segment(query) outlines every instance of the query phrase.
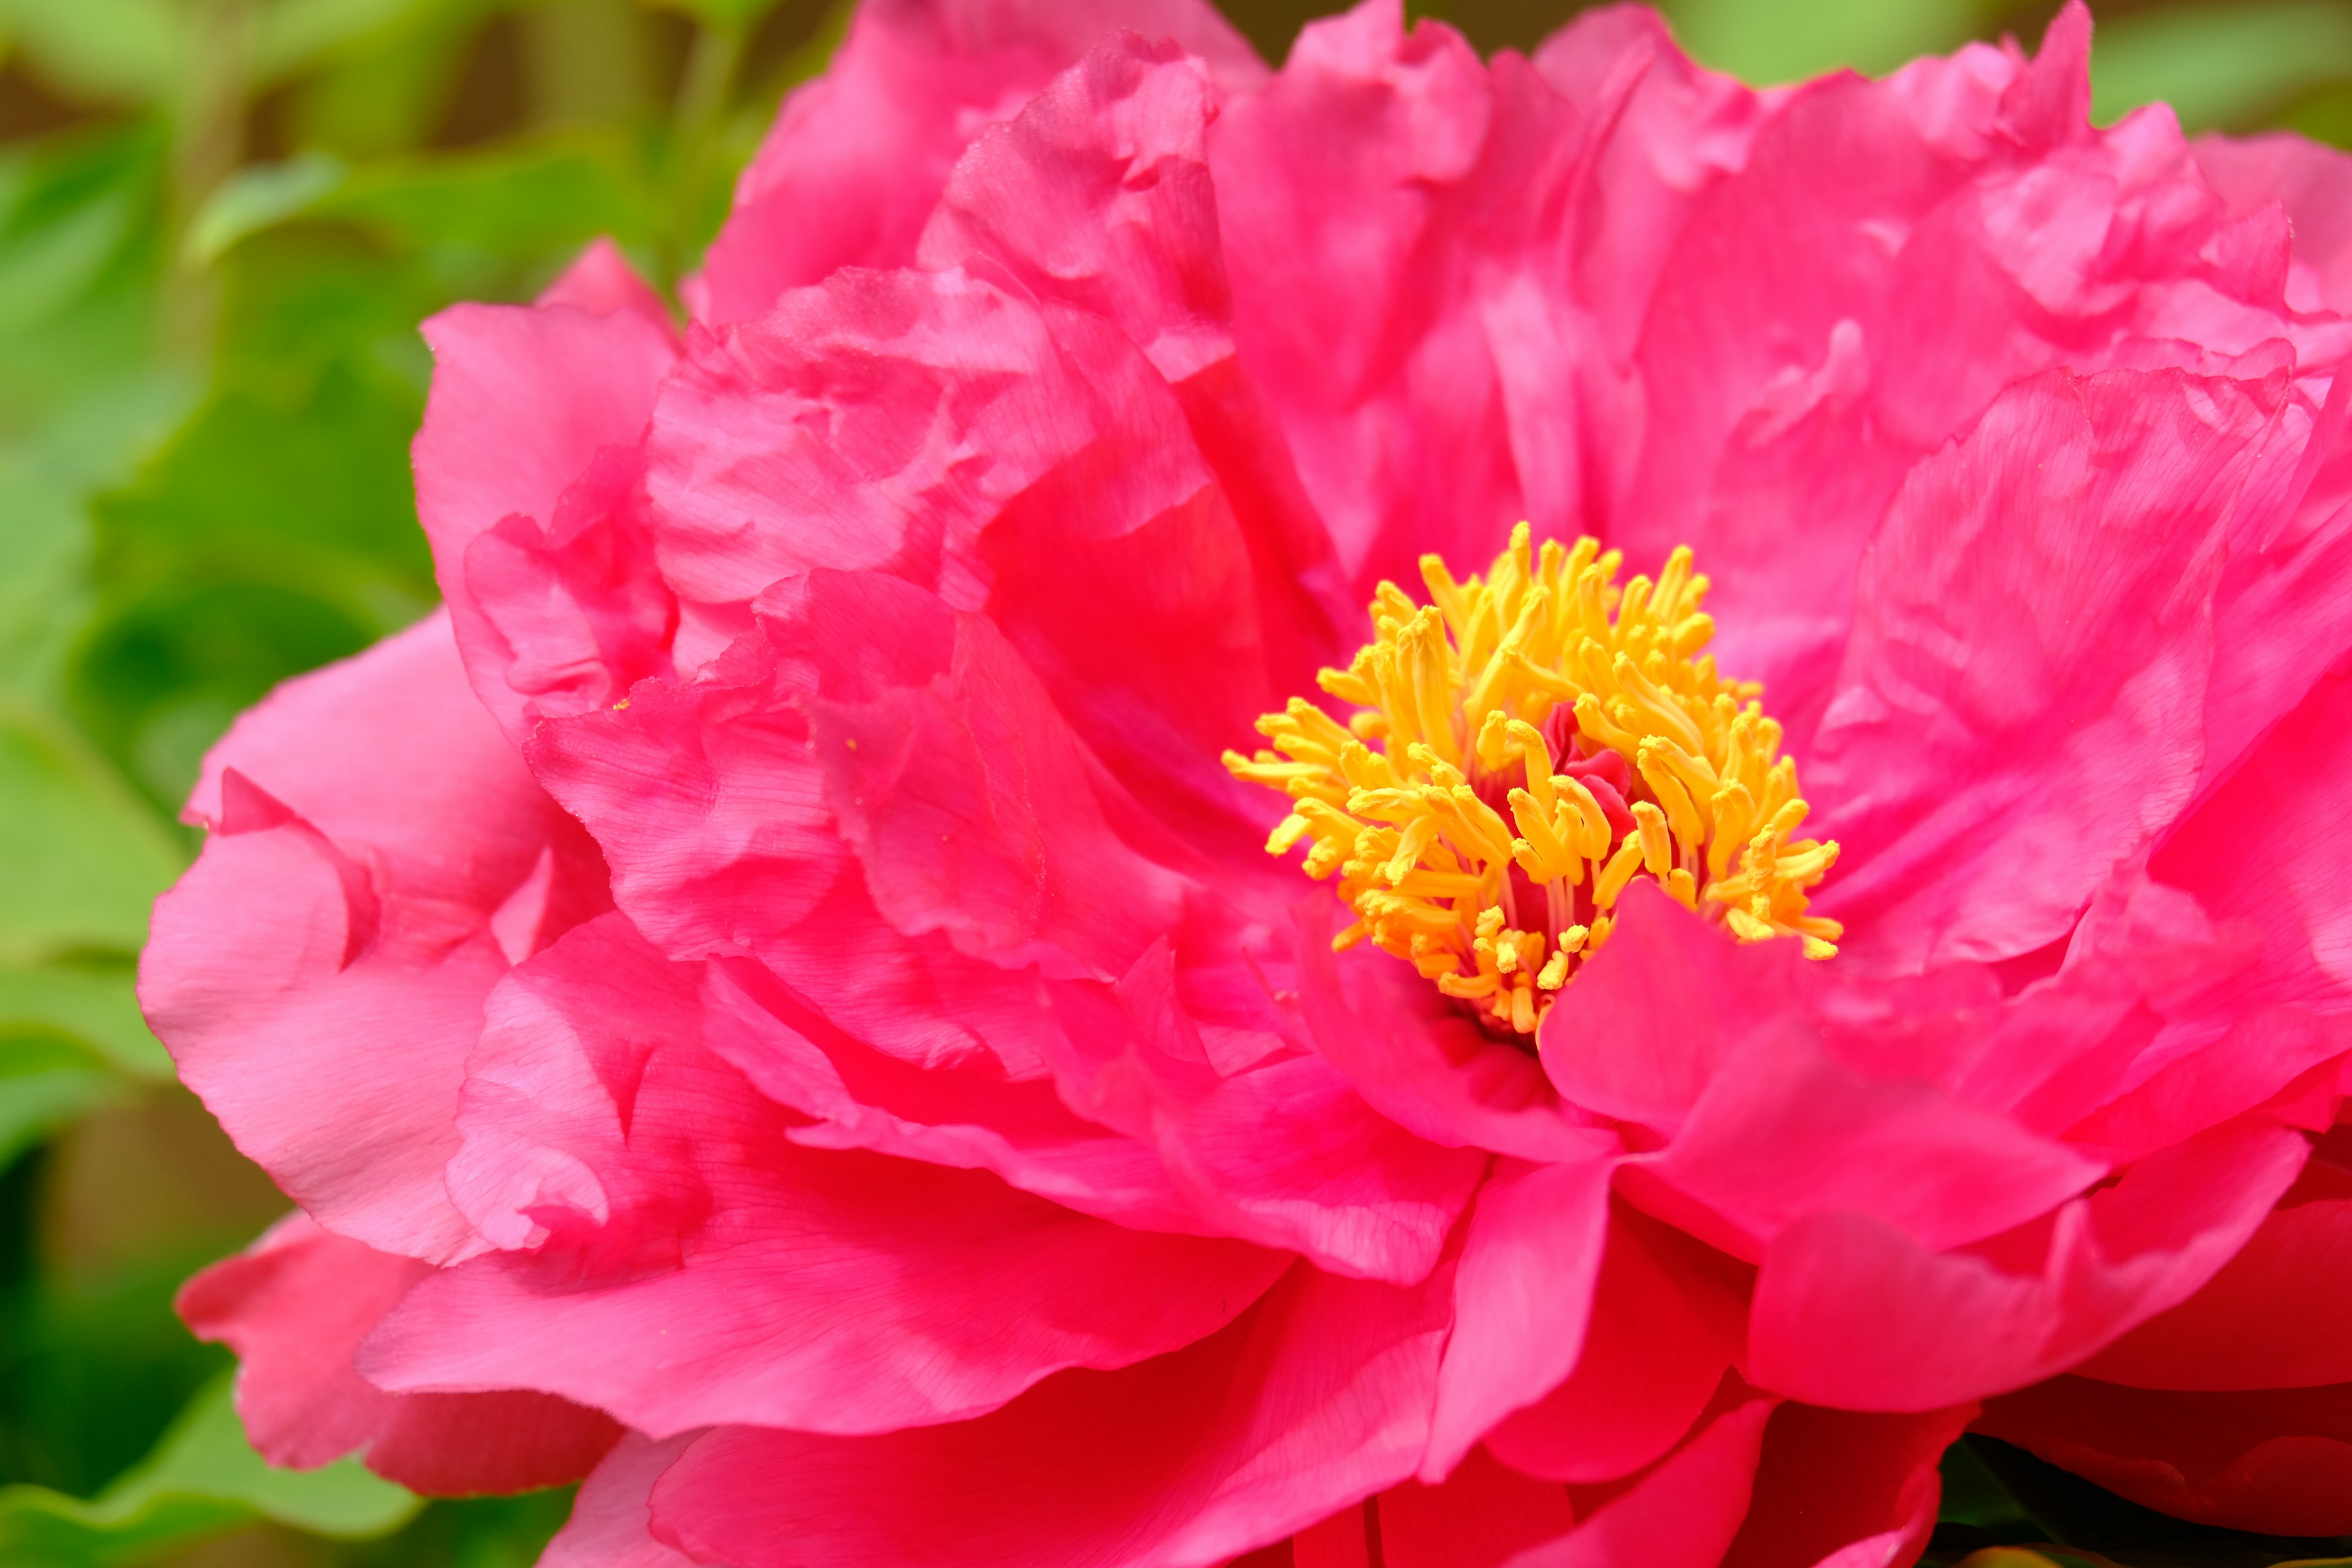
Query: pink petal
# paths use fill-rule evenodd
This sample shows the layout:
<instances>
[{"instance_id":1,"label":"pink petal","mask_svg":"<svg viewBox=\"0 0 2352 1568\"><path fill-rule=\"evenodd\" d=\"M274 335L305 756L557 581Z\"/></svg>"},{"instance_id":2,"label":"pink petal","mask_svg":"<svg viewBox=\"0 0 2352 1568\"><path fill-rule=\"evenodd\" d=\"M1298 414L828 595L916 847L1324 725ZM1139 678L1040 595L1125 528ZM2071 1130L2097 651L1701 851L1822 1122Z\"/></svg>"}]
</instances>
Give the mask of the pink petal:
<instances>
[{"instance_id":1,"label":"pink petal","mask_svg":"<svg viewBox=\"0 0 2352 1568\"><path fill-rule=\"evenodd\" d=\"M1749 1270L1620 1202L1611 1209L1608 1240L1588 1327L1571 1374L1541 1399L1506 1417L1486 1435L1486 1447L1507 1464L1524 1473L1574 1483L1601 1483L1633 1474L1662 1458L1692 1430L1730 1367L1744 1355Z\"/></svg>"},{"instance_id":2,"label":"pink petal","mask_svg":"<svg viewBox=\"0 0 2352 1568\"><path fill-rule=\"evenodd\" d=\"M1143 1229L1201 1233L1211 1228L1183 1195L1150 1144L1086 1120L1068 1108L1046 1079L1017 1080L941 1063L926 1068L908 1063L859 1041L787 993L765 970L743 962L712 963L704 981L709 1045L769 1098L819 1121L789 1135L811 1148L864 1149L948 1166L992 1171L1012 1185L1077 1211Z\"/></svg>"},{"instance_id":3,"label":"pink petal","mask_svg":"<svg viewBox=\"0 0 2352 1568\"><path fill-rule=\"evenodd\" d=\"M2117 1184L2061 1207L2053 1223L2021 1231L2005 1249L2007 1263L1969 1253L1929 1253L1882 1221L1832 1213L1801 1220L1782 1233L1765 1254L1752 1306L1749 1367L1759 1384L1820 1404L1859 1409L1925 1411L2003 1392L2066 1370L2136 1325L2190 1297L2245 1243L2276 1198L2293 1182L2308 1149L2300 1136L2277 1127L2241 1121L2138 1163Z\"/></svg>"},{"instance_id":4,"label":"pink petal","mask_svg":"<svg viewBox=\"0 0 2352 1568\"><path fill-rule=\"evenodd\" d=\"M568 1522L547 1545L537 1568L688 1568L692 1561L650 1534L650 1492L658 1479L699 1433L688 1433L658 1443L629 1431L588 1477L576 1495Z\"/></svg>"},{"instance_id":5,"label":"pink petal","mask_svg":"<svg viewBox=\"0 0 2352 1568\"><path fill-rule=\"evenodd\" d=\"M1829 803L1817 829L1844 844L1845 857L1820 907L1850 923L1849 960L1906 969L1949 958L1997 959L2032 951L2064 932L2107 870L2147 846L2188 800L2202 760L2199 739L2220 528L2249 468L2249 445L2278 413L2270 393L2238 383L2115 371L2087 380L2047 375L2006 392L1969 437L1917 468L1873 543L1857 584L1855 633L1806 779L1815 799Z\"/></svg>"},{"instance_id":6,"label":"pink petal","mask_svg":"<svg viewBox=\"0 0 2352 1568\"><path fill-rule=\"evenodd\" d=\"M2221 1527L2279 1534L2328 1536L2352 1531L2352 1386L2244 1393L2181 1394L2121 1388L2081 1377L2063 1377L1989 1404L1975 1428L2021 1447L2125 1497L2174 1516Z\"/></svg>"},{"instance_id":7,"label":"pink petal","mask_svg":"<svg viewBox=\"0 0 2352 1568\"><path fill-rule=\"evenodd\" d=\"M2352 866L2352 826L2334 806L2333 779L2352 763L2352 678L2330 675L2256 747L2235 774L2196 809L2150 862L2150 873L2195 895L2217 923L2244 922L2261 936L2256 963L2234 981L2230 1001L2234 1011L2276 1003L2298 1004L2334 1013L2352 1000L2352 913L2340 895L2344 867Z\"/></svg>"},{"instance_id":8,"label":"pink petal","mask_svg":"<svg viewBox=\"0 0 2352 1568\"><path fill-rule=\"evenodd\" d=\"M577 1479L612 1447L619 1429L605 1416L546 1394L526 1392L394 1395L364 1382L352 1367L352 1353L364 1335L419 1280L435 1272L427 1265L379 1252L323 1229L299 1213L277 1226L247 1253L214 1265L182 1288L177 1309L199 1339L227 1343L243 1363L236 1387L238 1411L256 1447L275 1464L308 1468L361 1450L369 1468L415 1490L445 1494L526 1490Z\"/></svg>"},{"instance_id":9,"label":"pink petal","mask_svg":"<svg viewBox=\"0 0 2352 1568\"><path fill-rule=\"evenodd\" d=\"M479 1245L442 1186L465 1058L479 1032L481 1000L510 963L606 904L604 869L593 847L538 790L467 689L444 619L436 616L350 661L289 683L242 721L210 760L192 805L215 826L198 865L159 901L142 971L142 1004L183 1074L243 1149L322 1221L382 1249L446 1261Z\"/></svg>"},{"instance_id":10,"label":"pink petal","mask_svg":"<svg viewBox=\"0 0 2352 1568\"><path fill-rule=\"evenodd\" d=\"M1619 1140L1562 1100L1525 1050L1489 1040L1416 973L1387 954L1363 947L1335 957L1328 943L1338 922L1335 902L1318 892L1297 907L1296 971L1301 1005L1314 1047L1382 1115L1423 1139L1445 1147L1486 1149L1537 1163L1581 1162L1615 1151Z\"/></svg>"},{"instance_id":11,"label":"pink petal","mask_svg":"<svg viewBox=\"0 0 2352 1568\"><path fill-rule=\"evenodd\" d=\"M2242 139L2207 134L2190 144L2198 164L2207 180L2237 213L2256 212L2273 203L2281 204L2292 226L2294 260L2302 276L2288 284L2289 295L2301 310L2352 310L2352 157L2299 135L2282 132Z\"/></svg>"},{"instance_id":12,"label":"pink petal","mask_svg":"<svg viewBox=\"0 0 2352 1568\"><path fill-rule=\"evenodd\" d=\"M1932 1252L1975 1241L2022 1224L2080 1192L2106 1173L2103 1163L2025 1131L2011 1119L1948 1098L1922 1079L1878 1078L1857 1073L1824 1052L1815 1031L1791 1017L1758 1032L1723 1065L1663 1153L1642 1158L1656 1179L1765 1243L1807 1215L1830 1213L1870 1216L1899 1228Z\"/></svg>"},{"instance_id":13,"label":"pink petal","mask_svg":"<svg viewBox=\"0 0 2352 1568\"><path fill-rule=\"evenodd\" d=\"M1285 1052L1228 1072L1211 1060L1198 1024L1184 1008L1173 957L1164 946L1149 951L1115 988L1061 984L1053 990L1060 1026L1052 1061L1065 1098L1078 1113L1150 1143L1196 1211L1228 1235L1300 1251L1331 1271L1411 1285L1428 1276L1486 1168L1484 1153L1430 1144L1380 1115L1329 1063L1313 1053Z\"/></svg>"},{"instance_id":14,"label":"pink petal","mask_svg":"<svg viewBox=\"0 0 2352 1568\"><path fill-rule=\"evenodd\" d=\"M1578 973L1575 985L1563 989L1538 1035L1543 1070L1566 1100L1585 1110L1670 1131L1678 1128L1749 1030L1793 1008L1800 958L1789 943L1734 944L1645 882L1628 889L1608 945Z\"/></svg>"},{"instance_id":15,"label":"pink petal","mask_svg":"<svg viewBox=\"0 0 2352 1568\"><path fill-rule=\"evenodd\" d=\"M1084 1561L1116 1568L1215 1563L1287 1534L1412 1473L1420 1460L1452 1283L1444 1271L1415 1289L1335 1279L1301 1267L1233 1326L1187 1350L1117 1373L1066 1373L995 1414L976 1421L854 1439L730 1428L700 1440L654 1491L655 1532L691 1554L754 1567L889 1563L907 1568Z\"/></svg>"},{"instance_id":16,"label":"pink petal","mask_svg":"<svg viewBox=\"0 0 2352 1568\"><path fill-rule=\"evenodd\" d=\"M1609 1230L1609 1184L1615 1162L1602 1158L1576 1164L1530 1165L1511 1159L1499 1162L1471 1212L1455 1275L1454 1327L1441 1364L1429 1450L1420 1475L1429 1482L1445 1479L1497 1421L1549 1393L1579 1363Z\"/></svg>"},{"instance_id":17,"label":"pink petal","mask_svg":"<svg viewBox=\"0 0 2352 1568\"><path fill-rule=\"evenodd\" d=\"M437 360L432 392L414 451L419 516L434 548L436 567L474 684L513 741L527 733L531 690L510 686L509 665L539 655L526 634L545 627L551 616L546 605L512 605L513 587L488 605L478 602L470 584L470 556L478 538L517 515L538 526L526 537L559 544L585 529L594 550L609 530L610 495L580 492L572 519L559 518L561 503L606 447L634 447L643 437L656 387L677 359L678 350L667 325L630 308L598 314L570 305L507 308L462 303L430 320L424 330ZM556 623L614 615L583 580L554 590L581 603L552 614ZM612 584L622 595L654 595L654 610L665 609L666 591L654 584Z\"/></svg>"},{"instance_id":18,"label":"pink petal","mask_svg":"<svg viewBox=\"0 0 2352 1568\"><path fill-rule=\"evenodd\" d=\"M791 1121L694 1040L699 1026L695 966L667 963L610 915L521 967L492 999L460 1121L467 1143L450 1169L451 1192L484 1233L508 1249L425 1281L372 1336L363 1362L372 1379L394 1389L536 1386L601 1406L655 1436L730 1420L833 1432L869 1432L974 1416L1064 1366L1122 1366L1210 1334L1248 1306L1289 1260L1229 1241L1160 1236L1101 1223L1013 1191L989 1175L858 1153L805 1151L790 1142Z\"/></svg>"},{"instance_id":19,"label":"pink petal","mask_svg":"<svg viewBox=\"0 0 2352 1568\"><path fill-rule=\"evenodd\" d=\"M1264 67L1210 6L1196 0L1057 0L1045 4L975 0L921 6L900 2L861 7L824 77L793 93L738 186L733 213L707 256L697 315L716 325L762 316L786 289L816 282L841 268L904 266L959 154L983 128L1005 118L1102 37L1123 28L1153 39L1170 35L1236 88L1263 76Z\"/></svg>"}]
</instances>

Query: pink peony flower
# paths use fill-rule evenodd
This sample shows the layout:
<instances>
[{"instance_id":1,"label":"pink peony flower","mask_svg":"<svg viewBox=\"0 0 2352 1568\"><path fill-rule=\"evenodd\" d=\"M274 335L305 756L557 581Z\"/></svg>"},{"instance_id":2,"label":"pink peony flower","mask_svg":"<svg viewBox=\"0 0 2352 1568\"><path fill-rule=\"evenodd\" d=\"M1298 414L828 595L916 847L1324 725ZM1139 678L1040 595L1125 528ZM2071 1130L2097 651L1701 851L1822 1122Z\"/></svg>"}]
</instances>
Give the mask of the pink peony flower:
<instances>
[{"instance_id":1,"label":"pink peony flower","mask_svg":"<svg viewBox=\"0 0 2352 1568\"><path fill-rule=\"evenodd\" d=\"M588 1480L549 1564L944 1564L1838 1565L1908 1562L1935 1519L1939 1453L1972 1426L2183 1517L2279 1532L2352 1531L2352 1136L2337 1124L2352 1036L2352 840L2330 805L2352 760L2352 163L2294 140L2186 143L2161 107L2091 129L2079 5L2030 61L2012 46L1760 94L1691 66L1646 11L1588 12L1534 55L1492 60L1383 0L1311 27L1272 75L1196 0L872 0L827 76L787 105L696 286L684 335L609 247L590 253L533 308L457 307L427 326L439 366L415 468L447 611L269 698L215 750L188 809L211 839L157 910L142 997L187 1080L303 1212L187 1288L184 1313L242 1356L241 1409L264 1452L297 1465L347 1452L429 1491Z\"/></svg>"}]
</instances>

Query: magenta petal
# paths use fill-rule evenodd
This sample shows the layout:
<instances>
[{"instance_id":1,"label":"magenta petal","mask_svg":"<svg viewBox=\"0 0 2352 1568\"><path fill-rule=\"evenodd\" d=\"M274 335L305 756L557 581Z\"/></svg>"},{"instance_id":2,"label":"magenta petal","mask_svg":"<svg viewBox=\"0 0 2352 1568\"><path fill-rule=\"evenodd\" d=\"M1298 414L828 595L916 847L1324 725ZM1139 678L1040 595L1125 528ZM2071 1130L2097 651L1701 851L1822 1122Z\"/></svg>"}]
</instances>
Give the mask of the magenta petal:
<instances>
[{"instance_id":1,"label":"magenta petal","mask_svg":"<svg viewBox=\"0 0 2352 1568\"><path fill-rule=\"evenodd\" d=\"M1863 1410L1926 1411L2013 1389L2063 1370L2203 1286L2244 1243L2300 1169L2308 1147L2296 1133L2256 1122L2232 1123L2134 1165L2119 1183L2058 1209L2053 1223L2019 1236L2014 1270L1973 1253L1930 1253L1883 1221L1833 1213L1801 1220L1780 1234L1766 1253L1756 1289L1750 1325L1749 1373L1761 1384L1814 1403Z\"/></svg>"},{"instance_id":2,"label":"magenta petal","mask_svg":"<svg viewBox=\"0 0 2352 1568\"><path fill-rule=\"evenodd\" d=\"M718 1431L692 1447L654 1490L655 1532L693 1555L755 1568L824 1568L888 1562L899 1568L990 1568L1038 1563L1088 1562L1108 1568L1213 1563L1287 1535L1411 1474L1421 1458L1452 1284L1445 1272L1413 1289L1339 1279L1301 1267L1233 1326L1189 1349L1116 1373L1065 1373L995 1414L970 1422L853 1439L741 1429Z\"/></svg>"},{"instance_id":3,"label":"magenta petal","mask_svg":"<svg viewBox=\"0 0 2352 1568\"><path fill-rule=\"evenodd\" d=\"M2210 183L2236 212L2255 212L2274 202L2282 205L2292 228L2294 261L2303 275L2287 282L2288 298L2299 310L2352 310L2352 156L2301 136L2282 132L2242 139L2208 134L2190 143L2199 166Z\"/></svg>"},{"instance_id":4,"label":"magenta petal","mask_svg":"<svg viewBox=\"0 0 2352 1568\"><path fill-rule=\"evenodd\" d=\"M177 1308L198 1338L228 1343L243 1363L236 1388L238 1412L257 1447L276 1464L310 1468L360 1449L371 1468L416 1490L442 1493L525 1490L576 1479L612 1447L619 1430L606 1416L545 1394L517 1390L463 1394L392 1395L364 1381L353 1369L352 1354L362 1338L431 1268L320 1229L299 1214L277 1226L247 1253L213 1266L183 1287Z\"/></svg>"},{"instance_id":5,"label":"magenta petal","mask_svg":"<svg viewBox=\"0 0 2352 1568\"><path fill-rule=\"evenodd\" d=\"M812 1148L861 1149L950 1166L992 1171L1013 1185L1085 1214L1144 1229L1200 1233L1211 1228L1183 1195L1150 1144L1083 1118L1069 1109L1048 1079L1011 1081L981 1069L961 1070L945 1061L920 1068L859 1041L792 996L762 968L735 961L711 964L705 980L709 1045L769 1098L819 1121L793 1131L793 1141Z\"/></svg>"},{"instance_id":6,"label":"magenta petal","mask_svg":"<svg viewBox=\"0 0 2352 1568\"><path fill-rule=\"evenodd\" d=\"M1441 1485L1410 1481L1383 1492L1365 1513L1376 1518L1381 1568L1498 1568L1528 1547L1557 1538L1574 1526L1574 1510L1568 1489L1517 1473L1474 1447ZM1359 1516L1344 1513L1316 1529L1325 1535L1357 1525ZM1315 1568L1303 1536L1293 1547L1297 1568ZM1340 1543L1318 1542L1323 1555Z\"/></svg>"},{"instance_id":7,"label":"magenta petal","mask_svg":"<svg viewBox=\"0 0 2352 1568\"><path fill-rule=\"evenodd\" d=\"M1609 1231L1609 1189L1614 1161L1599 1158L1578 1164L1536 1165L1503 1160L1480 1192L1469 1219L1455 1275L1454 1327L1441 1364L1429 1450L1421 1472L1423 1480L1442 1480L1497 1421L1550 1391L1575 1365L1586 1342L1586 1324Z\"/></svg>"},{"instance_id":8,"label":"magenta petal","mask_svg":"<svg viewBox=\"0 0 2352 1568\"><path fill-rule=\"evenodd\" d=\"M1155 1235L1096 1221L1019 1193L984 1173L794 1145L786 1116L695 1042L699 1024L696 966L667 963L609 915L522 966L490 1001L488 1024L469 1068L462 1153L449 1168L453 1195L505 1251L425 1280L369 1340L368 1375L394 1389L536 1386L595 1405L655 1436L730 1421L864 1433L975 1415L1064 1366L1121 1366L1192 1342L1243 1311L1289 1260L1233 1241Z\"/></svg>"}]
</instances>

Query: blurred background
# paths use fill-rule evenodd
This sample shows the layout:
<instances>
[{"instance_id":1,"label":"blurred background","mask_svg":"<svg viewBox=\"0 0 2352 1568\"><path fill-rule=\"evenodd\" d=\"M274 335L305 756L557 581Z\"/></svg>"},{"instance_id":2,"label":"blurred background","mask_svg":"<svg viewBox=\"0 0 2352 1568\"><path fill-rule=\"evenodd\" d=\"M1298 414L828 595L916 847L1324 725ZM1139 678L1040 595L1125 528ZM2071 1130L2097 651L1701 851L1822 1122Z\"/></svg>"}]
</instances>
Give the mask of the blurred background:
<instances>
[{"instance_id":1,"label":"blurred background","mask_svg":"<svg viewBox=\"0 0 2352 1568\"><path fill-rule=\"evenodd\" d=\"M0 0L0 1564L429 1564L521 1568L565 1515L567 1493L425 1503L346 1463L301 1476L270 1471L247 1447L226 1400L227 1356L192 1341L169 1310L173 1289L199 1265L247 1243L286 1205L179 1087L130 992L149 905L197 847L173 816L205 751L236 712L287 676L351 653L425 612L435 594L405 458L430 375L416 321L457 299L527 300L591 237L611 234L664 286L689 269L723 215L731 182L785 91L823 66L846 10L824 0ZM2100 8L2094 67L2099 116L2164 97L2191 130L2291 126L2329 142L2352 142L2352 0L2114 0ZM2039 39L2052 0L1680 0L1666 10L1693 54L1760 83L1843 65L1876 72L1973 37ZM1566 0L1454 0L1425 5L1487 49L1532 45L1572 12ZM1230 0L1228 14L1276 60L1318 0ZM2012 1500L1977 1470L1954 1474L1950 1517L1998 1521Z\"/></svg>"}]
</instances>

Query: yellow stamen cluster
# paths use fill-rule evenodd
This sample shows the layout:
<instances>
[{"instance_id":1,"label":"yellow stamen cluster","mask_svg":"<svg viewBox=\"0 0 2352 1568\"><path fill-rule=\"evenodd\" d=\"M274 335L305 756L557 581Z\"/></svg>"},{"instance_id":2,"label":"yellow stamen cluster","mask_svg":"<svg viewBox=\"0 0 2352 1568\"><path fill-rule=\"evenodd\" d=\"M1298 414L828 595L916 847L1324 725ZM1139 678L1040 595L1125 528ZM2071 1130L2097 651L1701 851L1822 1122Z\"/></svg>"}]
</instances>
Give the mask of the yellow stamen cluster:
<instances>
[{"instance_id":1,"label":"yellow stamen cluster","mask_svg":"<svg viewBox=\"0 0 2352 1568\"><path fill-rule=\"evenodd\" d=\"M1704 650L1714 631L1688 548L1676 549L1657 577L1613 583L1622 557L1590 539L1533 549L1524 522L1486 575L1457 582L1434 554L1421 560L1429 606L1383 581L1370 609L1376 635L1345 670L1321 670L1322 689L1358 709L1345 726L1304 697L1257 721L1273 749L1223 759L1235 776L1285 790L1294 805L1267 843L1276 855L1307 840L1305 869L1318 879L1338 876L1339 895L1359 918L1333 941L1342 950L1368 938L1473 1008L1493 1031L1530 1035L1576 967L1607 939L1624 887L1643 876L1743 942L1795 935L1813 959L1834 955L1839 924L1807 913L1808 893L1837 859L1837 845L1791 837L1808 813L1792 759L1778 755L1782 728L1761 711L1759 686L1723 679Z\"/></svg>"}]
</instances>

